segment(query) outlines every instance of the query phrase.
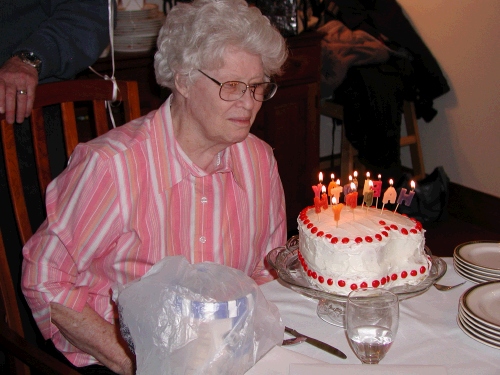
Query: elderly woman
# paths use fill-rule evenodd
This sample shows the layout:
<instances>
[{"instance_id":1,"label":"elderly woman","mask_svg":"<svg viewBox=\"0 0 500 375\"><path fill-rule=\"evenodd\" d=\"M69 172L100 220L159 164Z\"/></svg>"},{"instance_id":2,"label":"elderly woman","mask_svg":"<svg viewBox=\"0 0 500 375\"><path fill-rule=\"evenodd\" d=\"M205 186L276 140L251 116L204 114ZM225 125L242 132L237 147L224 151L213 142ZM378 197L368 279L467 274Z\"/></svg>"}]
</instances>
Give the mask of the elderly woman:
<instances>
[{"instance_id":1,"label":"elderly woman","mask_svg":"<svg viewBox=\"0 0 500 375\"><path fill-rule=\"evenodd\" d=\"M262 262L268 251L284 243L286 236L284 193L271 147L248 132L263 102L272 98L277 88L270 78L279 72L287 54L284 40L257 8L248 7L244 0L196 0L189 4L180 4L172 9L159 35L155 66L158 83L171 89L172 94L157 111L114 130L99 138L77 147L66 170L48 186L46 201L47 219L23 249L23 291L44 337L52 340L57 348L76 366L108 368L117 373L128 374L133 372L133 359L122 343L114 323L116 312L110 296L110 287L116 283L125 284L143 275L158 261L166 256L183 255L191 262L211 261L240 269L260 283L272 279Z\"/></svg>"}]
</instances>

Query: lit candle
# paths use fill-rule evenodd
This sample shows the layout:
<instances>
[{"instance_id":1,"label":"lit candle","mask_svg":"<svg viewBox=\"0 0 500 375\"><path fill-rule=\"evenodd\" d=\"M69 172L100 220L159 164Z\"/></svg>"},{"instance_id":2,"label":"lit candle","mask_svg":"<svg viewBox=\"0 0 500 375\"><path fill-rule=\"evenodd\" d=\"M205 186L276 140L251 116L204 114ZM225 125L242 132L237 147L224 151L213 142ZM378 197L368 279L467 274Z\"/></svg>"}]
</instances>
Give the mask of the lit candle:
<instances>
[{"instance_id":1,"label":"lit candle","mask_svg":"<svg viewBox=\"0 0 500 375\"><path fill-rule=\"evenodd\" d=\"M386 191L383 196L382 203L383 201L382 212L386 203L387 204L388 202L392 203L396 203L397 193L394 187L393 186L393 181L391 178L389 181L390 185L388 189Z\"/></svg>"},{"instance_id":2,"label":"lit candle","mask_svg":"<svg viewBox=\"0 0 500 375\"><path fill-rule=\"evenodd\" d=\"M357 180L358 173L359 172L355 171L353 173L353 179L352 181L355 185L357 191L358 188L358 178Z\"/></svg>"},{"instance_id":3,"label":"lit candle","mask_svg":"<svg viewBox=\"0 0 500 375\"><path fill-rule=\"evenodd\" d=\"M415 182L412 180L410 184L411 185L411 189L409 194L405 188L402 188L398 197L397 201L397 205L394 211L395 212L400 204L403 203L407 206L410 206L415 193L414 191L415 187Z\"/></svg>"},{"instance_id":4,"label":"lit candle","mask_svg":"<svg viewBox=\"0 0 500 375\"><path fill-rule=\"evenodd\" d=\"M373 202L374 193L373 188L373 183L370 179L368 186L369 190L363 192L363 204L366 204L367 208L371 206Z\"/></svg>"},{"instance_id":5,"label":"lit candle","mask_svg":"<svg viewBox=\"0 0 500 375\"><path fill-rule=\"evenodd\" d=\"M364 182L363 193L364 194L368 191L372 190L373 183L371 186L370 183L370 172L367 172L366 174L366 178Z\"/></svg>"},{"instance_id":6,"label":"lit candle","mask_svg":"<svg viewBox=\"0 0 500 375\"><path fill-rule=\"evenodd\" d=\"M344 199L345 200L347 196L352 190L351 186L353 185L352 178L351 174L350 176L349 174L349 183L345 185L344 185L343 189Z\"/></svg>"},{"instance_id":7,"label":"lit candle","mask_svg":"<svg viewBox=\"0 0 500 375\"><path fill-rule=\"evenodd\" d=\"M327 192L329 197L330 197L330 201L332 202L333 196L333 187L334 189L337 185L334 179L334 175L332 172L331 176L331 180L328 186Z\"/></svg>"},{"instance_id":8,"label":"lit candle","mask_svg":"<svg viewBox=\"0 0 500 375\"><path fill-rule=\"evenodd\" d=\"M357 201L358 193L355 185L353 181L351 184L351 192L347 194L346 199L346 204L354 210L355 209L357 205Z\"/></svg>"},{"instance_id":9,"label":"lit candle","mask_svg":"<svg viewBox=\"0 0 500 375\"><path fill-rule=\"evenodd\" d=\"M340 195L343 190L343 189L340 183L340 179L337 179L336 183L336 187L333 188L333 195L332 199L336 199L336 202L340 202Z\"/></svg>"},{"instance_id":10,"label":"lit candle","mask_svg":"<svg viewBox=\"0 0 500 375\"><path fill-rule=\"evenodd\" d=\"M313 192L314 190L315 198L321 199L320 198L320 194L322 190L323 173L321 171L319 174L319 184L315 185L312 186Z\"/></svg>"},{"instance_id":11,"label":"lit candle","mask_svg":"<svg viewBox=\"0 0 500 375\"><path fill-rule=\"evenodd\" d=\"M336 221L336 225L338 228L338 222L340 219L340 214L344 206L342 203L337 204L337 201L335 197L333 197L332 202L332 210L334 214L334 220Z\"/></svg>"},{"instance_id":12,"label":"lit candle","mask_svg":"<svg viewBox=\"0 0 500 375\"><path fill-rule=\"evenodd\" d=\"M376 198L376 202L375 207L378 207L378 198L380 197L382 188L381 174L378 174L378 181L373 181L373 185L374 197Z\"/></svg>"},{"instance_id":13,"label":"lit candle","mask_svg":"<svg viewBox=\"0 0 500 375\"><path fill-rule=\"evenodd\" d=\"M324 210L328 209L328 198L326 193L326 189L325 186L322 186L321 204L321 206Z\"/></svg>"}]
</instances>

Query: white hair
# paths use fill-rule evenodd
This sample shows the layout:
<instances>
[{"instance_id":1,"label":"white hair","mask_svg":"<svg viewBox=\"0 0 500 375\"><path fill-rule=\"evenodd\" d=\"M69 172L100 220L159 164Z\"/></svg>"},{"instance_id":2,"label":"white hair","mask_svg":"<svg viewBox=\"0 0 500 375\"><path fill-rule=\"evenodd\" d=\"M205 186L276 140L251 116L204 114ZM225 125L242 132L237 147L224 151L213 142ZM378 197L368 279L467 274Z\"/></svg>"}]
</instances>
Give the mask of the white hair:
<instances>
[{"instance_id":1,"label":"white hair","mask_svg":"<svg viewBox=\"0 0 500 375\"><path fill-rule=\"evenodd\" d=\"M281 68L285 61L288 53L285 40L279 32L261 12L258 8L250 6L243 0L195 0L190 3L179 3L171 9L159 34L157 42L158 50L155 55L154 63L157 82L162 86L174 89L174 80L176 74L190 75L192 71L207 69L216 69L222 67L224 54L228 47L240 48L249 53L261 56L265 75L270 76L281 73Z\"/></svg>"}]
</instances>

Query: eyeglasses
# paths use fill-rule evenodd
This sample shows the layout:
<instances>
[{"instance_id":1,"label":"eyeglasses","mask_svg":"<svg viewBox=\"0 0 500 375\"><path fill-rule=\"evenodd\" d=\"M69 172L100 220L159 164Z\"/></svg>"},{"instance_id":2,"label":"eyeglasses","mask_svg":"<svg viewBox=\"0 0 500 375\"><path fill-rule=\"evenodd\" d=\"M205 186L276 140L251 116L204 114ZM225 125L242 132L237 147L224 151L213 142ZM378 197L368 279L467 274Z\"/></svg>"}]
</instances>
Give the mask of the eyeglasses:
<instances>
[{"instance_id":1,"label":"eyeglasses","mask_svg":"<svg viewBox=\"0 0 500 375\"><path fill-rule=\"evenodd\" d=\"M211 77L199 69L198 71L218 85L220 86L219 97L225 101L235 101L241 98L246 93L247 89L251 89L252 96L256 101L263 102L272 98L275 94L278 87L276 83L270 82L265 82L248 85L246 83L238 81L229 81L222 83Z\"/></svg>"}]
</instances>

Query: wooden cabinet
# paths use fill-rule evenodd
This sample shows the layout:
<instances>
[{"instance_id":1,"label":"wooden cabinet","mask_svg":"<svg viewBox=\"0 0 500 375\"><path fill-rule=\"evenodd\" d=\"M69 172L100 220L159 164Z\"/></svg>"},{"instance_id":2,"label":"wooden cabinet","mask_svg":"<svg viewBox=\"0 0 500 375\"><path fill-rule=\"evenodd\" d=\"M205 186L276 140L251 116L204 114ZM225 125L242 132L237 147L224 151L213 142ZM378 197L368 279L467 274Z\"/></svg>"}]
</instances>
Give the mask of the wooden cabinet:
<instances>
[{"instance_id":1,"label":"wooden cabinet","mask_svg":"<svg viewBox=\"0 0 500 375\"><path fill-rule=\"evenodd\" d=\"M279 87L274 99L264 103L251 130L256 135L271 145L274 150L285 192L287 208L287 223L289 232L297 229L296 219L301 209L313 203L313 192L310 186L318 182L319 155L319 89L320 81L321 35L313 32L307 32L300 35L287 38L290 54L284 68L284 74L276 79ZM138 82L142 115L158 108L166 98L166 90L162 91L155 81L152 54L136 53L121 53L115 55L115 78L125 80L134 80ZM97 61L93 66L99 73L111 75L111 63L109 57ZM87 72L79 75L79 78L96 78L95 74Z\"/></svg>"},{"instance_id":2,"label":"wooden cabinet","mask_svg":"<svg viewBox=\"0 0 500 375\"><path fill-rule=\"evenodd\" d=\"M306 33L295 37L288 37L287 42L290 50L290 54L285 66L284 74L277 79L279 87L275 97L269 101L264 103L251 130L256 135L271 145L274 151L285 192L287 209L287 224L289 232L297 229L297 217L301 209L313 202L313 192L311 186L318 182L319 160L319 96L321 47L320 46L321 36L316 33Z\"/></svg>"}]
</instances>

